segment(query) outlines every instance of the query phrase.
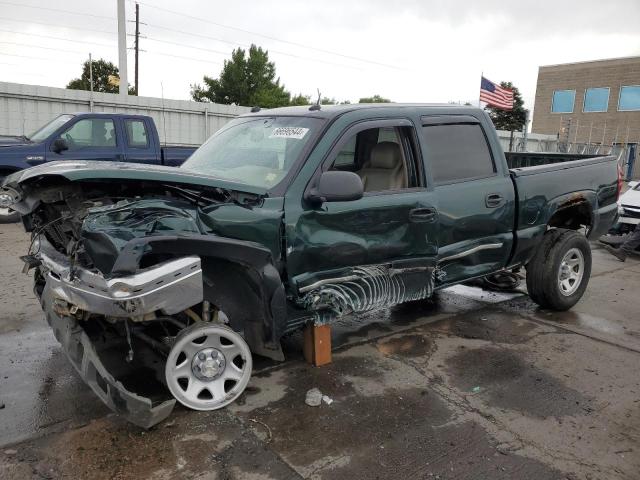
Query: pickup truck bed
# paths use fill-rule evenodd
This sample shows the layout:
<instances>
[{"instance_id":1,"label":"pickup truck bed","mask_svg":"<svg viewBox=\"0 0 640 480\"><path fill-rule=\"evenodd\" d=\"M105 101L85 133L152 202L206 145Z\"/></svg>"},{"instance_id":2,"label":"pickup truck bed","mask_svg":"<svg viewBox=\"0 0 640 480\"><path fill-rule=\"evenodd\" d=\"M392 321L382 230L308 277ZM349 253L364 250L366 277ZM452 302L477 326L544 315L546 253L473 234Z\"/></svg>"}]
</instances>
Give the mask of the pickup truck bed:
<instances>
[{"instance_id":1,"label":"pickup truck bed","mask_svg":"<svg viewBox=\"0 0 640 480\"><path fill-rule=\"evenodd\" d=\"M223 407L241 394L251 376L252 354L282 360L281 337L306 325L329 325L343 316L428 298L437 290L476 278L524 268L530 298L545 308L567 310L582 298L590 277L591 253L587 237L605 232L616 219L621 178L614 157L577 158L563 155L516 154L505 157L489 117L480 109L459 106L382 104L286 108L253 112L227 124L178 168L117 162L55 162L19 172L5 179L0 197L20 213L36 247L24 260L34 272L34 287L48 320L76 368L103 401L138 425L149 426L167 416L176 400L190 408L208 410ZM115 361L126 371L125 358L140 344L153 351L163 369L159 374L170 393L166 402L156 405L104 367ZM131 334L138 343L126 345Z\"/></svg>"}]
</instances>

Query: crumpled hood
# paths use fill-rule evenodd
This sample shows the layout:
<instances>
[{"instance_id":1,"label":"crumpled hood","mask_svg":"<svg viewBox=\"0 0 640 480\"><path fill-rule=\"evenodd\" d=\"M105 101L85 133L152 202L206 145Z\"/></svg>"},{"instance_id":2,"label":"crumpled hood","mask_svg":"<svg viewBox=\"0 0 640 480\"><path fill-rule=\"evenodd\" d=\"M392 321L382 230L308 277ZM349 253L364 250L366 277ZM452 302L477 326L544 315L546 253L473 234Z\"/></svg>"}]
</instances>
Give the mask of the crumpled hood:
<instances>
[{"instance_id":1,"label":"crumpled hood","mask_svg":"<svg viewBox=\"0 0 640 480\"><path fill-rule=\"evenodd\" d=\"M215 187L260 195L266 194L266 189L226 180L190 171L184 168L121 162L93 161L72 161L51 162L14 173L5 179L3 186L17 186L30 180L50 176L63 177L71 181L112 181L128 180L155 181L210 187Z\"/></svg>"}]
</instances>

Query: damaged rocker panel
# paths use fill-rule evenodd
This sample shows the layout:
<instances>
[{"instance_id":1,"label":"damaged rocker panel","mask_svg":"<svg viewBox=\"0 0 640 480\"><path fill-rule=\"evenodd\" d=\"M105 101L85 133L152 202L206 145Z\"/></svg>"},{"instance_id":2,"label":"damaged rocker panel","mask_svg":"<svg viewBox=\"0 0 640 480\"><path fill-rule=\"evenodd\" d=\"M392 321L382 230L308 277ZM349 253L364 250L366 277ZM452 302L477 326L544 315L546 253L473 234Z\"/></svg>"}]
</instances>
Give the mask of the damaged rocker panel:
<instances>
[{"instance_id":1,"label":"damaged rocker panel","mask_svg":"<svg viewBox=\"0 0 640 480\"><path fill-rule=\"evenodd\" d=\"M299 288L299 292L305 294L300 297L300 304L305 308L314 312L314 323L319 324L328 323L338 317L352 312L357 313L391 306L406 302L420 300L430 297L433 293L436 275L436 269L430 266L403 268L394 268L388 265L356 266L345 276L320 280L308 285Z\"/></svg>"}]
</instances>

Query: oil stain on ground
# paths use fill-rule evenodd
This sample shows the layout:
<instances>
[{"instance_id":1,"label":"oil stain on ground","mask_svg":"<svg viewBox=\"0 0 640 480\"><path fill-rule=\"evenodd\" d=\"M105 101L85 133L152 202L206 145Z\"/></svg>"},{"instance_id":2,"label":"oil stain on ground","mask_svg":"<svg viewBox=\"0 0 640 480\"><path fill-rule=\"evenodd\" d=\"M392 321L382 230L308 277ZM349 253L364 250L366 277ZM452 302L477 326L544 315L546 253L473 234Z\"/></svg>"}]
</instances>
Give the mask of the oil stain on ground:
<instances>
[{"instance_id":1,"label":"oil stain on ground","mask_svg":"<svg viewBox=\"0 0 640 480\"><path fill-rule=\"evenodd\" d=\"M566 386L558 379L541 370L533 364L529 363L512 351L501 348L487 346L473 349L463 348L447 360L447 368L451 383L464 392L478 392L492 406L517 411L523 414L541 418L552 416L574 415L582 413L589 409L590 399L579 392Z\"/></svg>"}]
</instances>

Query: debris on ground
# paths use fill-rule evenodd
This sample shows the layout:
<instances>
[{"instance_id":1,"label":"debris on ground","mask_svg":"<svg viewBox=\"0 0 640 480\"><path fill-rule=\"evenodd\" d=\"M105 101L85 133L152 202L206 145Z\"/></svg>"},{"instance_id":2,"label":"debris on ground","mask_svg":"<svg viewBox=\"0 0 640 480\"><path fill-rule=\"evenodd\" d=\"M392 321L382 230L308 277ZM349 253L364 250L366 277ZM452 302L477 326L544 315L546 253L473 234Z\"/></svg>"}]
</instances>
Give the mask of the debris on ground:
<instances>
[{"instance_id":1,"label":"debris on ground","mask_svg":"<svg viewBox=\"0 0 640 480\"><path fill-rule=\"evenodd\" d=\"M305 403L310 406L315 407L320 406L323 398L321 391L317 388L313 388L307 391L306 396Z\"/></svg>"},{"instance_id":2,"label":"debris on ground","mask_svg":"<svg viewBox=\"0 0 640 480\"><path fill-rule=\"evenodd\" d=\"M333 399L326 395L322 395L322 401L328 405L331 405L333 403Z\"/></svg>"}]
</instances>

